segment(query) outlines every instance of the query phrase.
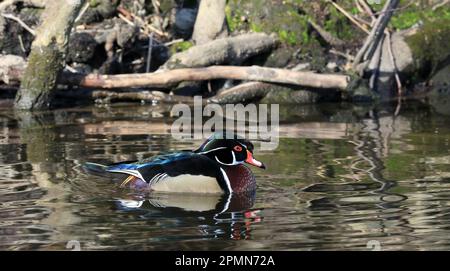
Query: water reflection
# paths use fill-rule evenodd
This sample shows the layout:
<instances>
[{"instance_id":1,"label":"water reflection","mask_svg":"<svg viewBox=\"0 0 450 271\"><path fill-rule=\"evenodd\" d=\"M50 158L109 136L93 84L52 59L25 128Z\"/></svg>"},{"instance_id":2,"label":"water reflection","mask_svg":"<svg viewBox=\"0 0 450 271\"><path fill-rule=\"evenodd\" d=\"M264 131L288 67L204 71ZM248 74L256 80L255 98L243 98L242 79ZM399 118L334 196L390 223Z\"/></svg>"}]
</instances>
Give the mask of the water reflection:
<instances>
[{"instance_id":1,"label":"water reflection","mask_svg":"<svg viewBox=\"0 0 450 271\"><path fill-rule=\"evenodd\" d=\"M250 208L253 206L256 194L254 190L246 193L232 194L228 195L214 194L199 195L195 194L173 193L152 193L144 197L142 195L127 199L121 199L117 201L117 207L127 209L141 208L144 204L144 202L148 202L149 206L166 210L173 213L175 210L179 210L183 212L210 212L214 214L220 214L226 212L233 212L245 210Z\"/></svg>"},{"instance_id":2,"label":"water reflection","mask_svg":"<svg viewBox=\"0 0 450 271\"><path fill-rule=\"evenodd\" d=\"M161 217L179 220L180 225L185 219L192 218L198 219L202 224L198 227L202 230L199 232L207 238L229 237L236 240L251 238L252 224L262 222L261 209L251 209L254 204L256 194L254 190L246 193L226 195L205 195L201 196L192 194L184 194L174 193L170 194L156 193L144 196L135 194L126 198L119 199L115 202L118 209L131 212L142 211L142 217L151 220Z\"/></svg>"},{"instance_id":3,"label":"water reflection","mask_svg":"<svg viewBox=\"0 0 450 271\"><path fill-rule=\"evenodd\" d=\"M367 241L374 240L381 242L381 249L450 249L450 207L448 203L450 196L450 120L423 104L403 104L399 115L395 117L395 107L346 105L300 106L280 106L280 145L275 151L258 153L258 157L268 165L268 171L256 171L258 186L256 194L232 197L197 197L189 195L140 194L118 188L113 182L85 174L80 166L86 161L109 163L146 158L165 151L196 148L202 140L192 142L173 140L168 133L171 123L169 106L118 105L113 107L77 108L30 114L0 110L0 249L16 250L35 249L64 249L68 240L79 240L83 249L216 249L220 250L249 249L293 249L312 250L355 249L367 250Z\"/></svg>"}]
</instances>

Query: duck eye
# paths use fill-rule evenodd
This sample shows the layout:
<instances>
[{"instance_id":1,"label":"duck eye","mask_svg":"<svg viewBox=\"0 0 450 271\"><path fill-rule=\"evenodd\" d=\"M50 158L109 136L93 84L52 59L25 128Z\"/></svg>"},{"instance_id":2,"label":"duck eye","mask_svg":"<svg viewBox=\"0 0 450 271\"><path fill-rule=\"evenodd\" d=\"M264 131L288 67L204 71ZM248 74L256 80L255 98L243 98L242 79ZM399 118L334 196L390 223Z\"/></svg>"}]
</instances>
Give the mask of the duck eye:
<instances>
[{"instance_id":1,"label":"duck eye","mask_svg":"<svg viewBox=\"0 0 450 271\"><path fill-rule=\"evenodd\" d=\"M236 145L233 149L238 152L242 151L242 147L238 145Z\"/></svg>"}]
</instances>

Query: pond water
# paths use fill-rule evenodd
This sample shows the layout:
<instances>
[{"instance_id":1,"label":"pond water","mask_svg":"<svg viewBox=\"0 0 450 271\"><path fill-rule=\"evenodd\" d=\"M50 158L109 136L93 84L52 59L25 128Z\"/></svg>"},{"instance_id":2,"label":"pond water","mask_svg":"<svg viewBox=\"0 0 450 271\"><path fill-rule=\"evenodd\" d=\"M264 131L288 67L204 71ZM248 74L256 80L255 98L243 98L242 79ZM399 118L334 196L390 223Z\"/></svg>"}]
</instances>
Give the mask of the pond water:
<instances>
[{"instance_id":1,"label":"pond water","mask_svg":"<svg viewBox=\"0 0 450 271\"><path fill-rule=\"evenodd\" d=\"M79 242L81 250L340 250L369 250L374 247L384 250L450 250L450 118L437 113L430 107L417 103L403 104L397 116L395 106L359 106L344 104L305 106L280 105L280 146L274 151L255 151L255 157L267 164L268 170L252 169L258 181L257 192L247 195L227 197L136 193L122 189L107 180L86 174L80 166L86 161L108 163L148 157L164 151L196 148L202 141L182 141L173 139L168 131L173 120L169 116L170 105L115 105L111 107L84 107L30 114L13 112L9 109L0 109L0 250L65 250L69 241Z\"/></svg>"}]
</instances>

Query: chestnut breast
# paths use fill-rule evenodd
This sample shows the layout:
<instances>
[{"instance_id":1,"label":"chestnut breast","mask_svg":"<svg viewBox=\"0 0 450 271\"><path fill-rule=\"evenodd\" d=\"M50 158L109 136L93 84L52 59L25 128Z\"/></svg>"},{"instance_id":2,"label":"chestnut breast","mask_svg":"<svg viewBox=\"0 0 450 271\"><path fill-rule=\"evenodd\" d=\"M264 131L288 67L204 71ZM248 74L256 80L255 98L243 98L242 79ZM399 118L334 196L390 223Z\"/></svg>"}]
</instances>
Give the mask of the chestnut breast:
<instances>
[{"instance_id":1,"label":"chestnut breast","mask_svg":"<svg viewBox=\"0 0 450 271\"><path fill-rule=\"evenodd\" d=\"M254 176L252 172L249 168L244 165L238 165L234 166L228 166L222 167L225 171L230 182L231 187L234 193L241 193L247 191L251 191L256 189L256 181Z\"/></svg>"}]
</instances>

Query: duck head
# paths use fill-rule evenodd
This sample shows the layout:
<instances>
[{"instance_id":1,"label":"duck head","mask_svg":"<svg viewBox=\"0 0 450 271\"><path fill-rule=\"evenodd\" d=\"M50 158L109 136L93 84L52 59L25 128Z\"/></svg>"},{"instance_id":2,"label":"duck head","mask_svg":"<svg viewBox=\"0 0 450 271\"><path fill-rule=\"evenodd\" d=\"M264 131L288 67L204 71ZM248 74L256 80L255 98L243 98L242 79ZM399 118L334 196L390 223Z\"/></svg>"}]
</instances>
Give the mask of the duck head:
<instances>
[{"instance_id":1,"label":"duck head","mask_svg":"<svg viewBox=\"0 0 450 271\"><path fill-rule=\"evenodd\" d=\"M264 169L266 168L264 164L254 158L253 154L254 146L250 141L240 138L233 134L216 133L206 140L195 152L201 154L205 155L222 165L228 166L232 166L239 165L245 163Z\"/></svg>"}]
</instances>

